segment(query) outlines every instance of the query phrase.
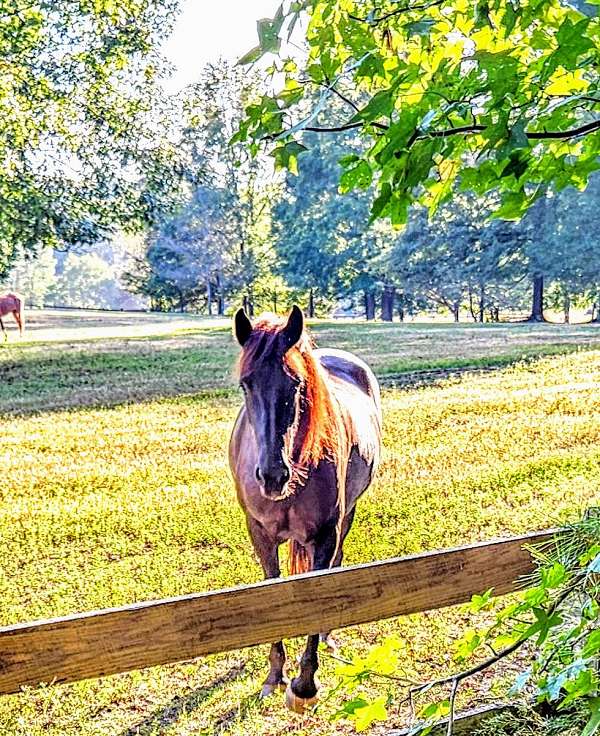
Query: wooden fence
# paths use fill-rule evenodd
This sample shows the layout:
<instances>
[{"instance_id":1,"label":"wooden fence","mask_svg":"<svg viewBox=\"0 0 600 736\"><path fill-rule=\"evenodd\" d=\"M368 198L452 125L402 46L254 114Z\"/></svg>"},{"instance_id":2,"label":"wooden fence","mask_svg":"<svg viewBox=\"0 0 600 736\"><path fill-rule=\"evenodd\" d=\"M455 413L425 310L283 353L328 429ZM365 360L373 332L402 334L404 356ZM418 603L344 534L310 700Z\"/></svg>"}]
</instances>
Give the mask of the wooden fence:
<instances>
[{"instance_id":1,"label":"wooden fence","mask_svg":"<svg viewBox=\"0 0 600 736\"><path fill-rule=\"evenodd\" d=\"M287 638L463 603L473 595L493 587L495 595L513 592L523 583L518 580L533 570L533 562L526 546L549 540L555 530L547 530L527 535L333 570L317 572L231 589L185 596L0 628L0 694L14 693L24 686L34 686L40 683L55 684L122 672L260 644Z\"/></svg>"}]
</instances>

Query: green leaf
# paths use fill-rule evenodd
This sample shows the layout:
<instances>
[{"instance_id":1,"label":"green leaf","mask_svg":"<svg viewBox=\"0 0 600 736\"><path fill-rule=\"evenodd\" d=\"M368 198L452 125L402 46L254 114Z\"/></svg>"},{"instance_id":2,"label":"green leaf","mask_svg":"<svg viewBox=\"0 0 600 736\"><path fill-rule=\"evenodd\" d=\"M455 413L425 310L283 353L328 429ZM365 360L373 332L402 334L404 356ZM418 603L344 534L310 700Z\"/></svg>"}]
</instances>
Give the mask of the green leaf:
<instances>
[{"instance_id":1,"label":"green leaf","mask_svg":"<svg viewBox=\"0 0 600 736\"><path fill-rule=\"evenodd\" d=\"M589 634L587 638L582 652L582 656L586 659L592 657L597 654L600 650L600 629L596 629Z\"/></svg>"},{"instance_id":2,"label":"green leaf","mask_svg":"<svg viewBox=\"0 0 600 736\"><path fill-rule=\"evenodd\" d=\"M473 595L469 604L468 607L469 612L475 614L483 610L489 610L493 602L493 588L490 588L481 595Z\"/></svg>"},{"instance_id":3,"label":"green leaf","mask_svg":"<svg viewBox=\"0 0 600 736\"><path fill-rule=\"evenodd\" d=\"M353 719L355 723L355 728L357 732L361 732L365 730L376 721L385 721L388 716L386 705L386 698L382 696L371 703L361 707L356 708L353 713Z\"/></svg>"},{"instance_id":4,"label":"green leaf","mask_svg":"<svg viewBox=\"0 0 600 736\"><path fill-rule=\"evenodd\" d=\"M391 90L383 90L375 94L371 99L368 104L364 107L352 118L351 122L357 122L362 120L367 121L374 121L383 116L389 116L393 110L394 102Z\"/></svg>"},{"instance_id":5,"label":"green leaf","mask_svg":"<svg viewBox=\"0 0 600 736\"><path fill-rule=\"evenodd\" d=\"M541 573L542 585L548 589L553 589L558 587L566 580L566 568L561 563L557 562L550 567L542 568Z\"/></svg>"},{"instance_id":6,"label":"green leaf","mask_svg":"<svg viewBox=\"0 0 600 736\"><path fill-rule=\"evenodd\" d=\"M596 693L597 685L597 678L595 672L591 669L582 669L573 680L572 677L564 683L564 688L568 694L561 703L561 708L565 707L579 699ZM580 663L578 661L572 665L573 668Z\"/></svg>"},{"instance_id":7,"label":"green leaf","mask_svg":"<svg viewBox=\"0 0 600 736\"><path fill-rule=\"evenodd\" d=\"M482 642L482 637L474 630L467 630L455 646L455 654L454 659L457 661L462 662L468 659L476 650Z\"/></svg>"},{"instance_id":8,"label":"green leaf","mask_svg":"<svg viewBox=\"0 0 600 736\"><path fill-rule=\"evenodd\" d=\"M588 572L593 573L600 573L600 552L589 564L587 567Z\"/></svg>"},{"instance_id":9,"label":"green leaf","mask_svg":"<svg viewBox=\"0 0 600 736\"><path fill-rule=\"evenodd\" d=\"M261 46L256 46L249 51L240 58L236 63L236 65L247 65L252 63L258 60L263 55L263 51Z\"/></svg>"},{"instance_id":10,"label":"green leaf","mask_svg":"<svg viewBox=\"0 0 600 736\"><path fill-rule=\"evenodd\" d=\"M587 702L590 712L590 718L580 736L594 736L600 728L600 697L588 698Z\"/></svg>"},{"instance_id":11,"label":"green leaf","mask_svg":"<svg viewBox=\"0 0 600 736\"><path fill-rule=\"evenodd\" d=\"M257 21L257 28L260 48L262 53L273 52L275 53L279 51L280 45L279 33L283 22L283 15L278 13L274 19L265 18Z\"/></svg>"},{"instance_id":12,"label":"green leaf","mask_svg":"<svg viewBox=\"0 0 600 736\"><path fill-rule=\"evenodd\" d=\"M388 204L392 195L392 186L385 181L380 188L380 193L374 201L371 208L371 214L370 221L372 222L381 216Z\"/></svg>"},{"instance_id":13,"label":"green leaf","mask_svg":"<svg viewBox=\"0 0 600 736\"><path fill-rule=\"evenodd\" d=\"M347 170L342 174L339 187L340 193L345 193L355 188L365 189L369 187L372 181L372 169L366 160L361 160L358 164L352 168Z\"/></svg>"},{"instance_id":14,"label":"green leaf","mask_svg":"<svg viewBox=\"0 0 600 736\"><path fill-rule=\"evenodd\" d=\"M287 169L296 174L298 173L297 166L297 158L300 153L307 150L306 146L294 140L274 149L271 155L275 158L275 169Z\"/></svg>"}]
</instances>

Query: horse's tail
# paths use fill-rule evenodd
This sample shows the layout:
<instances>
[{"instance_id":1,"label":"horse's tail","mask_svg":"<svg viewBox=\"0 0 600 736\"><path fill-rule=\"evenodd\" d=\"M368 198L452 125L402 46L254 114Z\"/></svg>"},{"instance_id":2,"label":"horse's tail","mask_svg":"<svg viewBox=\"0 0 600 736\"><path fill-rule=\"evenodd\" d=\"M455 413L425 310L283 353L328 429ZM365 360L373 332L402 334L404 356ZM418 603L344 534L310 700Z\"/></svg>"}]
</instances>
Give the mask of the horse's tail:
<instances>
[{"instance_id":1,"label":"horse's tail","mask_svg":"<svg viewBox=\"0 0 600 736\"><path fill-rule=\"evenodd\" d=\"M309 554L305 548L293 539L289 540L289 573L292 575L303 573L310 571L312 567L312 561Z\"/></svg>"}]
</instances>

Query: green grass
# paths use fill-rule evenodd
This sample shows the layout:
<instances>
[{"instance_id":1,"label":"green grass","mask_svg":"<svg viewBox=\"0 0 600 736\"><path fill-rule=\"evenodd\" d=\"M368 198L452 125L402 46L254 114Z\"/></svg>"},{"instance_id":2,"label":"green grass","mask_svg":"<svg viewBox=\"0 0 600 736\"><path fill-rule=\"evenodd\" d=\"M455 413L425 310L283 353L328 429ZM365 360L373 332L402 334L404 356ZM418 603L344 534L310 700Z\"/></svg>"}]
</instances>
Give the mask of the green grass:
<instances>
[{"instance_id":1,"label":"green grass","mask_svg":"<svg viewBox=\"0 0 600 736\"><path fill-rule=\"evenodd\" d=\"M235 349L223 328L204 328L197 333L127 341L115 337L93 342L14 346L0 352L0 370L19 361L23 370L8 392L2 384L0 406L9 415L2 420L0 535L0 622L4 624L260 580L228 473L225 448L239 401L237 392L227 388ZM345 549L347 563L363 562L558 524L600 499L600 351L592 344L600 333L588 329L470 328L319 324L315 330L320 343L349 347L369 358L380 374L398 372L398 363L414 370L431 367L430 361L492 361L510 363L523 351L570 350L579 342L589 350L504 366L501 370L456 378L410 391L393 388L384 389L385 453L378 480L362 501ZM264 673L267 647L263 647L56 688L43 688L0 699L0 734L11 736L188 736L199 734L324 734L349 732L349 726L326 718L333 706L305 718L288 713L277 696L261 704L254 698ZM337 634L346 653L361 651L392 630L406 642L401 662L409 675L420 678L448 670L448 643L470 623L460 608L357 627ZM72 370L74 365L92 365L93 382L87 395ZM133 401L147 393L166 393L162 380L191 395ZM326 686L335 683L333 662L324 656L321 677ZM497 342L496 329L506 336L504 354ZM392 725L399 725L406 714L394 713ZM292 659L301 643L291 642ZM400 345L391 355L390 338ZM24 401L21 386L32 389ZM40 368L48 360L56 370ZM448 335L464 341L462 349Z\"/></svg>"},{"instance_id":2,"label":"green grass","mask_svg":"<svg viewBox=\"0 0 600 736\"><path fill-rule=\"evenodd\" d=\"M169 316L75 313L33 312L25 341L0 345L0 414L17 414L84 406L105 406L157 397L181 396L207 390L232 388L235 384L233 366L238 351L227 322ZM373 324L338 322L317 322L312 326L317 343L350 350L364 357L389 385L398 375L406 382L405 374L427 370L441 372L508 365L522 359L564 353L581 348L600 348L600 329L596 326L529 325Z\"/></svg>"}]
</instances>

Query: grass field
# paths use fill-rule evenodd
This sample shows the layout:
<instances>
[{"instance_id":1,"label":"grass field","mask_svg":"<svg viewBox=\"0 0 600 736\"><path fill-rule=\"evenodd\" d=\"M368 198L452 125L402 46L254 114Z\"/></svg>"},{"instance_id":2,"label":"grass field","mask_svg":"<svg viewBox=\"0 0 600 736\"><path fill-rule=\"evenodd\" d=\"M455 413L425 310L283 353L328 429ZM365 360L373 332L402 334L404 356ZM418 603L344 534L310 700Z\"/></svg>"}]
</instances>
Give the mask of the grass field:
<instances>
[{"instance_id":1,"label":"grass field","mask_svg":"<svg viewBox=\"0 0 600 736\"><path fill-rule=\"evenodd\" d=\"M49 313L43 328L33 330L25 341L0 348L0 417L3 439L0 449L0 624L15 622L256 581L261 573L252 555L227 469L225 447L240 398L231 378L236 349L225 325L149 317L106 317L92 327ZM319 344L350 348L366 358L384 379L385 452L380 477L361 503L346 549L349 564L550 526L578 515L583 507L600 500L600 336L599 327L378 325L319 323L313 329ZM255 696L264 673L267 647L259 648L56 688L43 688L0 699L0 734L11 736L188 736L199 734L323 734L347 732L350 727L327 720L333 705L305 718L289 714L278 697L260 704ZM449 667L448 642L468 624L460 608L354 628L337 635L346 653L361 651L392 630L406 642L401 663L409 675L421 678ZM424 370L438 371L436 384L399 388L392 384ZM443 376L468 367L501 367L485 373ZM333 685L333 663L324 657L321 680ZM301 643L291 642L292 657Z\"/></svg>"}]
</instances>

